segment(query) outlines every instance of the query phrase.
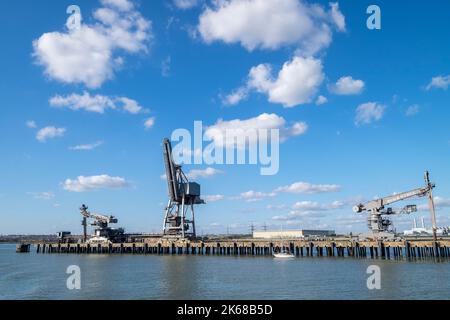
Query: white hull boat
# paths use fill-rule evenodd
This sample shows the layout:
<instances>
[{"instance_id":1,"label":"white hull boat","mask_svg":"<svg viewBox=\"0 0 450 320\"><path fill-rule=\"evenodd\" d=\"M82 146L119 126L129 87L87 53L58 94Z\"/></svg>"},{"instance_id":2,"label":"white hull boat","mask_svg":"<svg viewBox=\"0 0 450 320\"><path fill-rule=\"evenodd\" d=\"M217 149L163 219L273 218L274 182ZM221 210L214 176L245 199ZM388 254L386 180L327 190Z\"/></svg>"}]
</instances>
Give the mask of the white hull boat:
<instances>
[{"instance_id":1,"label":"white hull boat","mask_svg":"<svg viewBox=\"0 0 450 320\"><path fill-rule=\"evenodd\" d=\"M278 252L280 253L275 253L272 255L276 258L287 259L294 258L296 257L292 254L288 252Z\"/></svg>"}]
</instances>

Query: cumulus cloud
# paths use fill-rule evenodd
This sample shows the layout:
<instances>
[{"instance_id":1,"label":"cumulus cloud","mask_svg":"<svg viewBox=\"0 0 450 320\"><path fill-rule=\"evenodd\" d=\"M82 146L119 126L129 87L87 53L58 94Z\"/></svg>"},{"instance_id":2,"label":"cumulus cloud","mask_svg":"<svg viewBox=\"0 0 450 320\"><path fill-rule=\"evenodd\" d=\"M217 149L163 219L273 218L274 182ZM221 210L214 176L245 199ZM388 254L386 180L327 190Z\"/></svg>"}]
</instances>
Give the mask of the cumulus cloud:
<instances>
[{"instance_id":1,"label":"cumulus cloud","mask_svg":"<svg viewBox=\"0 0 450 320\"><path fill-rule=\"evenodd\" d=\"M326 211L341 209L349 205L345 202L339 201L334 201L330 203L322 203L314 201L300 201L295 203L291 206L291 210L285 215L279 215L272 217L273 220L290 221L294 221L300 218L306 218L304 217L313 218L320 218L327 217Z\"/></svg>"},{"instance_id":2,"label":"cumulus cloud","mask_svg":"<svg viewBox=\"0 0 450 320\"><path fill-rule=\"evenodd\" d=\"M168 56L162 61L161 66L161 73L163 77L168 77L170 76L171 62L171 56Z\"/></svg>"},{"instance_id":3,"label":"cumulus cloud","mask_svg":"<svg viewBox=\"0 0 450 320\"><path fill-rule=\"evenodd\" d=\"M138 102L132 99L130 99L126 97L120 97L115 99L122 104L121 108L125 111L132 114L136 114L140 113L145 109L141 106L140 106Z\"/></svg>"},{"instance_id":4,"label":"cumulus cloud","mask_svg":"<svg viewBox=\"0 0 450 320\"><path fill-rule=\"evenodd\" d=\"M214 2L212 7L206 7L200 17L197 29L199 34L206 43L211 43L215 41L221 41L229 44L238 43L250 51L257 49L277 49L284 46L295 46L300 54L309 56L328 46L332 39L332 27L340 31L345 31L345 20L337 4L332 4L330 10L326 11L322 6L315 4L310 5L298 0L280 0L276 1L258 0L223 0Z\"/></svg>"},{"instance_id":5,"label":"cumulus cloud","mask_svg":"<svg viewBox=\"0 0 450 320\"><path fill-rule=\"evenodd\" d=\"M286 62L275 79L272 78L271 71L271 67L267 65L259 65L251 70L249 76L249 86L259 92L267 94L269 101L273 103L279 103L286 107L293 107L300 104L309 103L317 91L324 78L323 69L321 61L313 58L294 57L292 61Z\"/></svg>"},{"instance_id":6,"label":"cumulus cloud","mask_svg":"<svg viewBox=\"0 0 450 320\"><path fill-rule=\"evenodd\" d=\"M52 192L29 192L28 194L32 196L34 199L43 200L50 200L54 198L55 196L56 195Z\"/></svg>"},{"instance_id":7,"label":"cumulus cloud","mask_svg":"<svg viewBox=\"0 0 450 320\"><path fill-rule=\"evenodd\" d=\"M332 19L339 31L346 31L346 26L345 17L339 9L339 5L336 1L336 3L330 3L331 11L331 17Z\"/></svg>"},{"instance_id":8,"label":"cumulus cloud","mask_svg":"<svg viewBox=\"0 0 450 320\"><path fill-rule=\"evenodd\" d=\"M129 184L124 178L120 177L112 177L108 175L100 175L96 176L80 176L73 180L68 178L63 184L62 183L64 190L72 192L84 192L91 191L99 189L118 189L123 188L128 186Z\"/></svg>"},{"instance_id":9,"label":"cumulus cloud","mask_svg":"<svg viewBox=\"0 0 450 320\"><path fill-rule=\"evenodd\" d=\"M356 80L354 79L350 76L344 76L346 77L341 77L337 82L330 87L330 91L338 95L353 95L360 94L363 90L365 86L365 85L364 81L360 80Z\"/></svg>"},{"instance_id":10,"label":"cumulus cloud","mask_svg":"<svg viewBox=\"0 0 450 320\"><path fill-rule=\"evenodd\" d=\"M304 58L296 55L292 60L285 63L275 78L273 75L272 66L268 64L261 64L251 69L249 73L246 85L234 91L224 99L225 104L230 105L238 104L242 100L246 98L251 91L255 91L267 95L269 102L280 104L287 108L311 102L317 91L324 79L323 68L321 61L314 58Z\"/></svg>"},{"instance_id":11,"label":"cumulus cloud","mask_svg":"<svg viewBox=\"0 0 450 320\"><path fill-rule=\"evenodd\" d=\"M97 142L89 144L83 144L70 147L69 149L75 151L89 151L97 148L103 145L103 141L97 141Z\"/></svg>"},{"instance_id":12,"label":"cumulus cloud","mask_svg":"<svg viewBox=\"0 0 450 320\"><path fill-rule=\"evenodd\" d=\"M75 111L82 110L89 112L99 113L102 114L109 110L121 110L133 114L143 113L149 111L144 108L135 100L125 97L112 97L100 95L92 95L88 92L85 91L82 95L78 94L71 94L66 96L56 95L49 100L50 105L54 107L64 108L68 108Z\"/></svg>"},{"instance_id":13,"label":"cumulus cloud","mask_svg":"<svg viewBox=\"0 0 450 320\"><path fill-rule=\"evenodd\" d=\"M412 116L417 115L420 111L420 106L416 104L414 105L412 105L408 107L405 114L407 114L405 115L409 117Z\"/></svg>"},{"instance_id":14,"label":"cumulus cloud","mask_svg":"<svg viewBox=\"0 0 450 320\"><path fill-rule=\"evenodd\" d=\"M359 105L356 110L355 124L358 126L365 124L369 124L373 122L381 120L384 115L386 107L383 105L379 104L375 102L370 102Z\"/></svg>"},{"instance_id":15,"label":"cumulus cloud","mask_svg":"<svg viewBox=\"0 0 450 320\"><path fill-rule=\"evenodd\" d=\"M445 198L437 196L433 198L435 199L434 200L435 208L438 210L444 208L450 208L450 198ZM429 209L429 207L428 202L427 204L423 204L418 206L418 210L423 211L428 211Z\"/></svg>"},{"instance_id":16,"label":"cumulus cloud","mask_svg":"<svg viewBox=\"0 0 450 320\"><path fill-rule=\"evenodd\" d=\"M198 0L173 0L174 4L178 9L187 10L185 9L190 9L198 5L200 1Z\"/></svg>"},{"instance_id":17,"label":"cumulus cloud","mask_svg":"<svg viewBox=\"0 0 450 320\"><path fill-rule=\"evenodd\" d=\"M240 196L234 197L231 199L238 200L243 200L247 202L253 202L260 201L266 198L275 197L277 193L272 192L270 193L266 193L257 191L249 190L251 191L244 192L239 195Z\"/></svg>"},{"instance_id":18,"label":"cumulus cloud","mask_svg":"<svg viewBox=\"0 0 450 320\"><path fill-rule=\"evenodd\" d=\"M49 139L51 139L59 137L63 137L67 129L63 128L58 128L53 126L49 126L39 130L36 135L36 139L40 142L45 142Z\"/></svg>"},{"instance_id":19,"label":"cumulus cloud","mask_svg":"<svg viewBox=\"0 0 450 320\"><path fill-rule=\"evenodd\" d=\"M316 100L315 104L319 106L327 103L328 101L328 99L324 96L320 95Z\"/></svg>"},{"instance_id":20,"label":"cumulus cloud","mask_svg":"<svg viewBox=\"0 0 450 320\"><path fill-rule=\"evenodd\" d=\"M205 201L206 202L208 203L220 201L225 199L226 198L222 195L207 195L202 197Z\"/></svg>"},{"instance_id":21,"label":"cumulus cloud","mask_svg":"<svg viewBox=\"0 0 450 320\"><path fill-rule=\"evenodd\" d=\"M318 202L312 201L299 201L301 202L296 202L292 207L292 209L296 210L309 211L319 211L336 209L341 208L345 206L345 203L340 201L335 201L331 203L329 203L323 204Z\"/></svg>"},{"instance_id":22,"label":"cumulus cloud","mask_svg":"<svg viewBox=\"0 0 450 320\"><path fill-rule=\"evenodd\" d=\"M33 129L37 128L37 125L35 121L31 120L30 120L26 122L26 126L31 129Z\"/></svg>"},{"instance_id":23,"label":"cumulus cloud","mask_svg":"<svg viewBox=\"0 0 450 320\"><path fill-rule=\"evenodd\" d=\"M149 130L150 129L154 126L156 119L155 117L151 117L145 120L144 125L145 129Z\"/></svg>"},{"instance_id":24,"label":"cumulus cloud","mask_svg":"<svg viewBox=\"0 0 450 320\"><path fill-rule=\"evenodd\" d=\"M430 83L426 86L426 90L430 90L434 88L437 89L441 89L446 90L450 85L450 75L446 76L439 76L433 77Z\"/></svg>"},{"instance_id":25,"label":"cumulus cloud","mask_svg":"<svg viewBox=\"0 0 450 320\"><path fill-rule=\"evenodd\" d=\"M307 131L308 127L306 123L302 122L297 122L289 126L284 118L275 114L269 114L265 113L256 117L244 120L238 119L227 121L219 120L213 125L205 129L205 136L210 140L214 141L216 146L223 146L230 142L224 138L228 135L246 139L250 143L257 143L260 138L258 134L258 130L263 129L269 130L274 129L278 129L280 134L280 140L283 141L290 137L303 135Z\"/></svg>"},{"instance_id":26,"label":"cumulus cloud","mask_svg":"<svg viewBox=\"0 0 450 320\"><path fill-rule=\"evenodd\" d=\"M222 98L222 103L227 106L231 106L236 105L247 98L249 93L249 89L246 87L242 87L235 90L231 93Z\"/></svg>"},{"instance_id":27,"label":"cumulus cloud","mask_svg":"<svg viewBox=\"0 0 450 320\"><path fill-rule=\"evenodd\" d=\"M134 9L134 6L132 2L128 0L102 0L102 2L104 5L108 5L112 7L116 8L121 11L126 12L130 11Z\"/></svg>"},{"instance_id":28,"label":"cumulus cloud","mask_svg":"<svg viewBox=\"0 0 450 320\"><path fill-rule=\"evenodd\" d=\"M132 2L128 0L101 0L102 7L96 10L93 15L95 23L91 24L81 23L80 27L60 32L56 31L43 34L40 38L33 41L33 55L37 63L43 66L46 74L50 78L64 83L75 84L83 84L90 88L98 88L107 80L113 78L115 70L122 66L124 59L122 54L134 54L148 51L148 41L152 38L151 27L151 22L144 18L135 8Z\"/></svg>"},{"instance_id":29,"label":"cumulus cloud","mask_svg":"<svg viewBox=\"0 0 450 320\"><path fill-rule=\"evenodd\" d=\"M294 193L314 194L321 193L337 192L341 190L341 186L334 184L313 184L305 182L297 182L290 185L280 187L275 190L275 192Z\"/></svg>"},{"instance_id":30,"label":"cumulus cloud","mask_svg":"<svg viewBox=\"0 0 450 320\"><path fill-rule=\"evenodd\" d=\"M337 192L341 190L341 186L337 185L315 185L303 182L299 182L291 185L280 187L271 192L263 192L251 190L240 194L237 196L231 197L232 200L243 200L250 202L260 201L267 198L271 198L276 196L280 193L307 194L313 194ZM349 204L349 201L335 201L329 204L324 205L317 202L307 201L300 201L290 207L293 210L301 210L305 211L320 210L328 210L341 208ZM268 205L266 209L278 211L289 209L288 205L283 204L279 205Z\"/></svg>"},{"instance_id":31,"label":"cumulus cloud","mask_svg":"<svg viewBox=\"0 0 450 320\"><path fill-rule=\"evenodd\" d=\"M209 178L219 174L223 174L223 171L210 167L209 167L205 169L194 169L188 172L186 175L189 179L195 179L193 180L200 178Z\"/></svg>"}]
</instances>

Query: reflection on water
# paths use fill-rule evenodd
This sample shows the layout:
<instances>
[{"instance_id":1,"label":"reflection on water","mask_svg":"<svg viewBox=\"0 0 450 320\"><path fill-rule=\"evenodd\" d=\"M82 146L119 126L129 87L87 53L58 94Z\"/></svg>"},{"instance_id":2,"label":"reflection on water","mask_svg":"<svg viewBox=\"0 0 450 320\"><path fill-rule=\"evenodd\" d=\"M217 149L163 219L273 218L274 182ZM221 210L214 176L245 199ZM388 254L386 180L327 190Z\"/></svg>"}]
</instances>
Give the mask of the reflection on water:
<instances>
[{"instance_id":1,"label":"reflection on water","mask_svg":"<svg viewBox=\"0 0 450 320\"><path fill-rule=\"evenodd\" d=\"M15 245L0 245L0 299L212 299L450 299L450 270L448 262L438 263L431 261L412 262L342 258L301 258L285 260L279 260L268 257L186 256L79 255L15 254ZM66 288L67 275L66 270L69 265L78 265L81 270L82 289L71 291ZM368 276L366 270L371 264L379 265L381 272L381 290L368 290L366 284Z\"/></svg>"}]
</instances>

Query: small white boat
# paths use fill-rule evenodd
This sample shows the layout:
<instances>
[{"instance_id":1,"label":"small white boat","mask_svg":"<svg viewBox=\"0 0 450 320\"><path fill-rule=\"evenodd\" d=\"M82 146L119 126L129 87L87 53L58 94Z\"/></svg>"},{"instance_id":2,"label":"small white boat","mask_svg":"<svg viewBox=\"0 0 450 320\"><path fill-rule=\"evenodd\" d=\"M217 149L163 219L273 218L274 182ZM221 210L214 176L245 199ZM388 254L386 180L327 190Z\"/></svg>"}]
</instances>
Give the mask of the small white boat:
<instances>
[{"instance_id":1,"label":"small white boat","mask_svg":"<svg viewBox=\"0 0 450 320\"><path fill-rule=\"evenodd\" d=\"M95 236L87 240L87 243L90 244L96 245L99 244L112 244L112 242L108 239L105 237L97 236Z\"/></svg>"},{"instance_id":2,"label":"small white boat","mask_svg":"<svg viewBox=\"0 0 450 320\"><path fill-rule=\"evenodd\" d=\"M276 258L284 258L282 259L291 258L295 258L294 254L291 253L286 251L281 251L283 252L273 253L273 256Z\"/></svg>"}]
</instances>

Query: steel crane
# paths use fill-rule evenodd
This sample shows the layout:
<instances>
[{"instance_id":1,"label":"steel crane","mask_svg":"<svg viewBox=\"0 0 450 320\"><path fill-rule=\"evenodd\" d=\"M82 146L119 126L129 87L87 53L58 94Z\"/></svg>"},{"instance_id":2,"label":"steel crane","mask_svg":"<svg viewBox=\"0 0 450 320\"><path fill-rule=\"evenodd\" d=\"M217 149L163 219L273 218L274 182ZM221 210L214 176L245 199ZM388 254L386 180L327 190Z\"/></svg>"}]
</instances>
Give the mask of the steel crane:
<instances>
[{"instance_id":1,"label":"steel crane","mask_svg":"<svg viewBox=\"0 0 450 320\"><path fill-rule=\"evenodd\" d=\"M163 142L163 155L165 167L169 198L164 217L163 228L163 232L164 236L182 238L196 238L194 211L194 205L202 204L206 203L200 197L200 185L194 182L190 182L183 171L182 166L175 163L173 159L171 141L166 138ZM187 216L190 212L190 217Z\"/></svg>"},{"instance_id":2,"label":"steel crane","mask_svg":"<svg viewBox=\"0 0 450 320\"><path fill-rule=\"evenodd\" d=\"M435 209L432 192L435 187L435 184L430 182L429 173L427 170L424 177L425 181L425 186L423 187L374 200L370 201L365 204L360 204L353 207L353 211L356 213L360 213L364 211L368 211L368 227L373 231L375 235L381 232L387 232L391 231L392 225L391 219L382 217L391 215L404 213L409 214L417 211L417 206L413 205L409 205L400 210L394 210L388 206L394 203L417 197L423 197L428 196L429 207L433 226L433 236L436 240L436 228Z\"/></svg>"},{"instance_id":3,"label":"steel crane","mask_svg":"<svg viewBox=\"0 0 450 320\"><path fill-rule=\"evenodd\" d=\"M82 222L83 230L83 238L86 243L87 239L87 219L93 219L93 221L89 224L98 228L95 231L96 236L104 237L110 240L123 240L124 234L124 229L121 228L117 229L113 229L109 227L109 224L114 224L118 223L118 219L113 216L109 215L104 215L90 212L84 203L80 208L80 212L83 218Z\"/></svg>"}]
</instances>

